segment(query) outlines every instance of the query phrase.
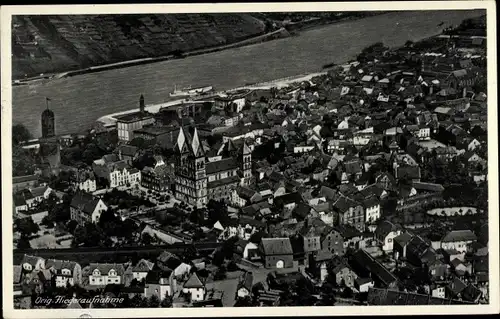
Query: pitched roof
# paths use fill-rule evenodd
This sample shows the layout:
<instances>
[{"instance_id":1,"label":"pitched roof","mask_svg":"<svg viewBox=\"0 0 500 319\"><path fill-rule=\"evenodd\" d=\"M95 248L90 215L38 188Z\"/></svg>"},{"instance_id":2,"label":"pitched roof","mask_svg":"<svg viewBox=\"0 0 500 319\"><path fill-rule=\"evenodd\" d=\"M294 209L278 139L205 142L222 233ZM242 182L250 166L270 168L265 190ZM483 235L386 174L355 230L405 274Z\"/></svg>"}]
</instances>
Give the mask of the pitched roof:
<instances>
[{"instance_id":1,"label":"pitched roof","mask_svg":"<svg viewBox=\"0 0 500 319\"><path fill-rule=\"evenodd\" d=\"M377 225L377 227L375 231L376 236L385 238L390 232L401 230L401 227L398 225L392 223L389 221L385 220L383 221Z\"/></svg>"},{"instance_id":2,"label":"pitched roof","mask_svg":"<svg viewBox=\"0 0 500 319\"><path fill-rule=\"evenodd\" d=\"M402 246L404 246L408 244L413 237L410 233L406 232L403 233L394 238L394 241L399 243Z\"/></svg>"},{"instance_id":3,"label":"pitched roof","mask_svg":"<svg viewBox=\"0 0 500 319\"><path fill-rule=\"evenodd\" d=\"M186 281L183 287L186 288L204 288L204 286L203 284L196 273L193 273L190 278Z\"/></svg>"},{"instance_id":4,"label":"pitched roof","mask_svg":"<svg viewBox=\"0 0 500 319\"><path fill-rule=\"evenodd\" d=\"M13 282L14 284L19 283L21 282L22 270L22 266L20 265L14 265L13 272Z\"/></svg>"},{"instance_id":5,"label":"pitched roof","mask_svg":"<svg viewBox=\"0 0 500 319\"><path fill-rule=\"evenodd\" d=\"M91 194L83 192L77 192L72 199L71 202L70 206L88 214L92 214L100 200L100 199L96 197Z\"/></svg>"},{"instance_id":6,"label":"pitched roof","mask_svg":"<svg viewBox=\"0 0 500 319\"><path fill-rule=\"evenodd\" d=\"M96 269L97 269L103 274L107 274L112 269L116 271L117 275L122 276L125 272L125 268L123 264L111 263L91 263L89 266L90 270L92 271Z\"/></svg>"},{"instance_id":7,"label":"pitched roof","mask_svg":"<svg viewBox=\"0 0 500 319\"><path fill-rule=\"evenodd\" d=\"M218 161L210 162L209 161L206 165L206 174L213 174L224 171L231 170L238 168L238 164L234 158L230 157L230 158L223 159Z\"/></svg>"},{"instance_id":8,"label":"pitched roof","mask_svg":"<svg viewBox=\"0 0 500 319\"><path fill-rule=\"evenodd\" d=\"M466 284L457 277L453 277L455 278L449 283L447 287L452 293L456 295L461 293L467 286Z\"/></svg>"},{"instance_id":9,"label":"pitched roof","mask_svg":"<svg viewBox=\"0 0 500 319\"><path fill-rule=\"evenodd\" d=\"M25 254L23 257L21 264L23 264L27 263L34 267L35 267L38 261L43 259L42 257L34 256Z\"/></svg>"},{"instance_id":10,"label":"pitched roof","mask_svg":"<svg viewBox=\"0 0 500 319\"><path fill-rule=\"evenodd\" d=\"M355 262L360 266L364 267L367 271L374 275L386 286L388 286L393 283L398 281L397 277L393 274L380 263L376 260L368 253L364 249L360 249L354 253L352 257Z\"/></svg>"},{"instance_id":11,"label":"pitched roof","mask_svg":"<svg viewBox=\"0 0 500 319\"><path fill-rule=\"evenodd\" d=\"M475 241L477 240L477 236L470 230L453 230L446 234L441 240L441 242L447 242L466 241Z\"/></svg>"},{"instance_id":12,"label":"pitched roof","mask_svg":"<svg viewBox=\"0 0 500 319\"><path fill-rule=\"evenodd\" d=\"M269 256L272 255L288 255L293 254L291 243L289 238L262 238L262 239L261 243L264 254Z\"/></svg>"},{"instance_id":13,"label":"pitched roof","mask_svg":"<svg viewBox=\"0 0 500 319\"><path fill-rule=\"evenodd\" d=\"M292 192L294 193L290 193L280 196L276 197L274 200L275 203L280 204L286 205L292 203L298 203L302 201L302 198L298 192Z\"/></svg>"},{"instance_id":14,"label":"pitched roof","mask_svg":"<svg viewBox=\"0 0 500 319\"><path fill-rule=\"evenodd\" d=\"M74 268L78 265L76 262L72 261L63 260L51 259L47 259L45 263L45 268L48 269L52 268L52 267L57 271L64 269L74 270Z\"/></svg>"},{"instance_id":15,"label":"pitched roof","mask_svg":"<svg viewBox=\"0 0 500 319\"><path fill-rule=\"evenodd\" d=\"M413 186L417 191L420 190L432 192L442 192L444 191L444 187L440 184L429 183L423 182L413 182L412 184Z\"/></svg>"},{"instance_id":16,"label":"pitched roof","mask_svg":"<svg viewBox=\"0 0 500 319\"><path fill-rule=\"evenodd\" d=\"M154 263L150 261L145 259L141 259L132 269L133 272L147 272L153 269Z\"/></svg>"},{"instance_id":17,"label":"pitched roof","mask_svg":"<svg viewBox=\"0 0 500 319\"><path fill-rule=\"evenodd\" d=\"M244 288L248 290L250 292L252 291L253 283L253 276L252 272L244 272L240 278L237 289Z\"/></svg>"},{"instance_id":18,"label":"pitched roof","mask_svg":"<svg viewBox=\"0 0 500 319\"><path fill-rule=\"evenodd\" d=\"M122 155L132 157L136 155L139 149L138 148L138 147L130 145L120 145L117 149L118 152L121 152Z\"/></svg>"}]
</instances>

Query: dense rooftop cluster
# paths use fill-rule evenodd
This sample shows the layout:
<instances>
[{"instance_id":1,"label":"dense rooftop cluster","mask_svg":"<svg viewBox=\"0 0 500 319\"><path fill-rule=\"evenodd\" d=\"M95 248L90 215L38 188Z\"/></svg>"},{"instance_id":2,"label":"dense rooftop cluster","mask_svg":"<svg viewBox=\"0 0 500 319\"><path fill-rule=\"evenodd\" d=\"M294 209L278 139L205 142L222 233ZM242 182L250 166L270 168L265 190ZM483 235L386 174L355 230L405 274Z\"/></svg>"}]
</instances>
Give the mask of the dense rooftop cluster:
<instances>
[{"instance_id":1,"label":"dense rooftop cluster","mask_svg":"<svg viewBox=\"0 0 500 319\"><path fill-rule=\"evenodd\" d=\"M17 263L14 281L19 303L28 295L58 291L126 296L127 306L238 306L446 304L488 303L488 181L486 59L484 41L470 40L470 32L452 37L445 35L391 50L379 43L364 49L356 61L330 68L324 75L283 87L229 92L222 96L207 96L146 116L128 116L126 121L118 121L116 129L127 133L110 140L112 133L105 129L74 140L62 150L62 163L57 176L27 176L14 178L17 243L19 248L28 248L41 241L30 235L54 227L72 238L72 247L116 247L137 251L134 257L107 256L97 248L93 256L77 263L47 261L27 254ZM156 254L144 256L139 252L161 245ZM480 20L468 23L471 29L481 29ZM202 242L216 249L200 249ZM55 244L61 246L62 239L54 238ZM184 252L171 252L181 246Z\"/></svg>"}]
</instances>

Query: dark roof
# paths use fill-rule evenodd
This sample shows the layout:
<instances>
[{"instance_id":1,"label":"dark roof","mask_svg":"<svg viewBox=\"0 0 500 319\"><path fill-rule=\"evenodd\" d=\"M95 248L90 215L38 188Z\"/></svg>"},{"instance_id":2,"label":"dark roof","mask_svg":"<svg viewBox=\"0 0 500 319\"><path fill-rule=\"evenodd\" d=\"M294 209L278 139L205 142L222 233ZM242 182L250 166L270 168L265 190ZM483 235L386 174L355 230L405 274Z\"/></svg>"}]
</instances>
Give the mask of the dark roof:
<instances>
[{"instance_id":1,"label":"dark roof","mask_svg":"<svg viewBox=\"0 0 500 319\"><path fill-rule=\"evenodd\" d=\"M99 202L99 198L94 197L93 195L88 193L83 192L79 192L74 195L74 196L71 201L71 202L70 206L88 214L92 214L96 207Z\"/></svg>"},{"instance_id":2,"label":"dark roof","mask_svg":"<svg viewBox=\"0 0 500 319\"><path fill-rule=\"evenodd\" d=\"M206 165L206 174L212 174L224 171L233 170L237 168L238 168L238 164L234 158L227 158L219 161L209 162Z\"/></svg>"},{"instance_id":3,"label":"dark roof","mask_svg":"<svg viewBox=\"0 0 500 319\"><path fill-rule=\"evenodd\" d=\"M246 272L241 276L237 289L239 290L240 288L244 288L248 290L250 292L252 291L253 281L253 274L250 272Z\"/></svg>"},{"instance_id":4,"label":"dark roof","mask_svg":"<svg viewBox=\"0 0 500 319\"><path fill-rule=\"evenodd\" d=\"M138 151L138 147L130 145L120 145L117 150L119 153L121 150L121 154L124 156L127 156L132 157L136 155Z\"/></svg>"},{"instance_id":5,"label":"dark roof","mask_svg":"<svg viewBox=\"0 0 500 319\"><path fill-rule=\"evenodd\" d=\"M440 184L429 183L421 182L412 182L413 186L417 191L420 190L432 192L442 192L444 191L444 187Z\"/></svg>"},{"instance_id":6,"label":"dark roof","mask_svg":"<svg viewBox=\"0 0 500 319\"><path fill-rule=\"evenodd\" d=\"M351 225L339 225L340 226L337 226L338 231L339 231L344 239L350 239L356 237L362 236L362 233L353 226Z\"/></svg>"},{"instance_id":7,"label":"dark roof","mask_svg":"<svg viewBox=\"0 0 500 319\"><path fill-rule=\"evenodd\" d=\"M286 205L292 203L298 203L302 201L302 199L301 195L297 192L292 192L294 193L290 193L280 196L276 197L274 200L275 203L279 205L280 204Z\"/></svg>"},{"instance_id":8,"label":"dark roof","mask_svg":"<svg viewBox=\"0 0 500 319\"><path fill-rule=\"evenodd\" d=\"M392 223L389 221L383 220L385 221L383 221L377 225L377 227L375 231L376 236L385 238L389 233L394 231L401 230L401 227Z\"/></svg>"},{"instance_id":9,"label":"dark roof","mask_svg":"<svg viewBox=\"0 0 500 319\"><path fill-rule=\"evenodd\" d=\"M289 238L262 238L261 244L264 254L268 256L273 255L289 255L293 254L291 243Z\"/></svg>"},{"instance_id":10,"label":"dark roof","mask_svg":"<svg viewBox=\"0 0 500 319\"><path fill-rule=\"evenodd\" d=\"M207 185L208 188L216 188L223 185L236 183L240 180L238 176L234 175L226 178L221 179L213 181L214 182L208 182Z\"/></svg>"},{"instance_id":11,"label":"dark roof","mask_svg":"<svg viewBox=\"0 0 500 319\"><path fill-rule=\"evenodd\" d=\"M28 182L33 181L38 181L38 175L34 174L35 175L17 176L13 177L13 184Z\"/></svg>"},{"instance_id":12,"label":"dark roof","mask_svg":"<svg viewBox=\"0 0 500 319\"><path fill-rule=\"evenodd\" d=\"M383 285L388 286L398 281L396 276L393 274L363 249L360 249L354 253L352 257L353 262L359 267L363 267L367 271L377 278Z\"/></svg>"},{"instance_id":13,"label":"dark roof","mask_svg":"<svg viewBox=\"0 0 500 319\"><path fill-rule=\"evenodd\" d=\"M341 196L333 205L333 207L338 211L342 213L347 211L350 209L349 208L358 206L360 204L353 200L344 196Z\"/></svg>"},{"instance_id":14,"label":"dark roof","mask_svg":"<svg viewBox=\"0 0 500 319\"><path fill-rule=\"evenodd\" d=\"M108 274L110 270L114 269L117 273L117 275L121 276L125 273L125 269L123 264L119 264L113 263L114 264L106 263L91 263L89 266L91 272L96 269L97 269L103 274Z\"/></svg>"},{"instance_id":15,"label":"dark roof","mask_svg":"<svg viewBox=\"0 0 500 319\"><path fill-rule=\"evenodd\" d=\"M309 214L311 210L311 207L304 203L300 202L295 208L292 213L292 214L297 216L303 219L304 218L306 218Z\"/></svg>"},{"instance_id":16,"label":"dark roof","mask_svg":"<svg viewBox=\"0 0 500 319\"><path fill-rule=\"evenodd\" d=\"M65 269L74 270L74 269L77 265L77 263L73 261L60 260L52 259L47 259L45 263L45 269L49 269L52 267L56 270L60 270Z\"/></svg>"},{"instance_id":17,"label":"dark roof","mask_svg":"<svg viewBox=\"0 0 500 319\"><path fill-rule=\"evenodd\" d=\"M449 291L450 291L455 295L457 295L461 293L467 286L466 284L457 277L453 277L455 278L449 283L447 287Z\"/></svg>"},{"instance_id":18,"label":"dark roof","mask_svg":"<svg viewBox=\"0 0 500 319\"><path fill-rule=\"evenodd\" d=\"M477 238L475 234L470 230L453 230L446 234L441 240L441 242L447 242L466 241L473 241L477 240Z\"/></svg>"},{"instance_id":19,"label":"dark roof","mask_svg":"<svg viewBox=\"0 0 500 319\"><path fill-rule=\"evenodd\" d=\"M394 238L394 241L397 242L403 247L409 243L413 236L409 233L407 232L405 232Z\"/></svg>"},{"instance_id":20,"label":"dark roof","mask_svg":"<svg viewBox=\"0 0 500 319\"><path fill-rule=\"evenodd\" d=\"M150 261L145 259L141 259L132 269L133 272L147 272L153 269L154 263Z\"/></svg>"},{"instance_id":21,"label":"dark roof","mask_svg":"<svg viewBox=\"0 0 500 319\"><path fill-rule=\"evenodd\" d=\"M183 287L186 288L203 288L204 286L203 284L196 273L193 273L189 279L186 282Z\"/></svg>"},{"instance_id":22,"label":"dark roof","mask_svg":"<svg viewBox=\"0 0 500 319\"><path fill-rule=\"evenodd\" d=\"M411 179L420 179L421 175L420 168L419 166L412 166L409 165L405 166L399 166L397 169L397 175L398 179L406 178Z\"/></svg>"},{"instance_id":23,"label":"dark roof","mask_svg":"<svg viewBox=\"0 0 500 319\"><path fill-rule=\"evenodd\" d=\"M24 254L21 264L23 264L27 263L34 267L35 267L37 263L41 258L43 261L43 258L41 257L29 255Z\"/></svg>"},{"instance_id":24,"label":"dark roof","mask_svg":"<svg viewBox=\"0 0 500 319\"><path fill-rule=\"evenodd\" d=\"M149 271L148 272L146 276L145 281L145 282L149 284L159 284L161 279L164 278L169 278L173 270L169 269L154 269Z\"/></svg>"},{"instance_id":25,"label":"dark roof","mask_svg":"<svg viewBox=\"0 0 500 319\"><path fill-rule=\"evenodd\" d=\"M467 301L475 302L482 294L481 290L471 284L469 284L462 292L462 298Z\"/></svg>"}]
</instances>

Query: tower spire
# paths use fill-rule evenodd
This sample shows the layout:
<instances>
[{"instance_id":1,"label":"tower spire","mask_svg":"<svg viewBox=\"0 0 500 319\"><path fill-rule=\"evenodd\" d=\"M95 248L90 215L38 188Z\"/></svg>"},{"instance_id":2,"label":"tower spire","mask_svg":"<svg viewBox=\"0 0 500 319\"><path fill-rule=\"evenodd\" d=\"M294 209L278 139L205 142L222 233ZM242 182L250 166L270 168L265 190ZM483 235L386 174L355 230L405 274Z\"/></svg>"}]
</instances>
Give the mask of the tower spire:
<instances>
[{"instance_id":1,"label":"tower spire","mask_svg":"<svg viewBox=\"0 0 500 319\"><path fill-rule=\"evenodd\" d=\"M179 149L179 152L182 152L182 150L186 141L186 139L184 131L182 125L180 128L179 134L177 138L177 145Z\"/></svg>"},{"instance_id":2,"label":"tower spire","mask_svg":"<svg viewBox=\"0 0 500 319\"><path fill-rule=\"evenodd\" d=\"M193 152L193 153L195 156L197 155L201 145L198 134L197 129L195 126L192 142L191 145Z\"/></svg>"}]
</instances>

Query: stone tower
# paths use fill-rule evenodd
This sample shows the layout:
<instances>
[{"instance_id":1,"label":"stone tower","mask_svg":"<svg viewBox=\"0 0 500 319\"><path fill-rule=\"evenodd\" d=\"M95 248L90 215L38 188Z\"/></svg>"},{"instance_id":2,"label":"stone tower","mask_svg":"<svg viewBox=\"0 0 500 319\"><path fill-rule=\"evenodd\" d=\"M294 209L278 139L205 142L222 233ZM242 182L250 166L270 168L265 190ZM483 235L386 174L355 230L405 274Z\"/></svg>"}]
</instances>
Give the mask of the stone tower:
<instances>
[{"instance_id":1,"label":"stone tower","mask_svg":"<svg viewBox=\"0 0 500 319\"><path fill-rule=\"evenodd\" d=\"M177 199L184 201L198 208L204 207L207 202L207 182L205 164L206 159L204 151L199 138L196 128L192 137L181 127L177 140L175 162L175 195Z\"/></svg>"},{"instance_id":2,"label":"stone tower","mask_svg":"<svg viewBox=\"0 0 500 319\"><path fill-rule=\"evenodd\" d=\"M246 143L245 141L242 148L242 156L241 169L243 174L242 183L243 186L247 186L251 183L252 175L252 161L251 157L252 151Z\"/></svg>"},{"instance_id":3,"label":"stone tower","mask_svg":"<svg viewBox=\"0 0 500 319\"><path fill-rule=\"evenodd\" d=\"M55 115L53 111L49 109L48 105L48 101L50 101L50 99L46 98L46 102L47 108L42 112L41 117L42 138L50 138L55 136Z\"/></svg>"}]
</instances>

